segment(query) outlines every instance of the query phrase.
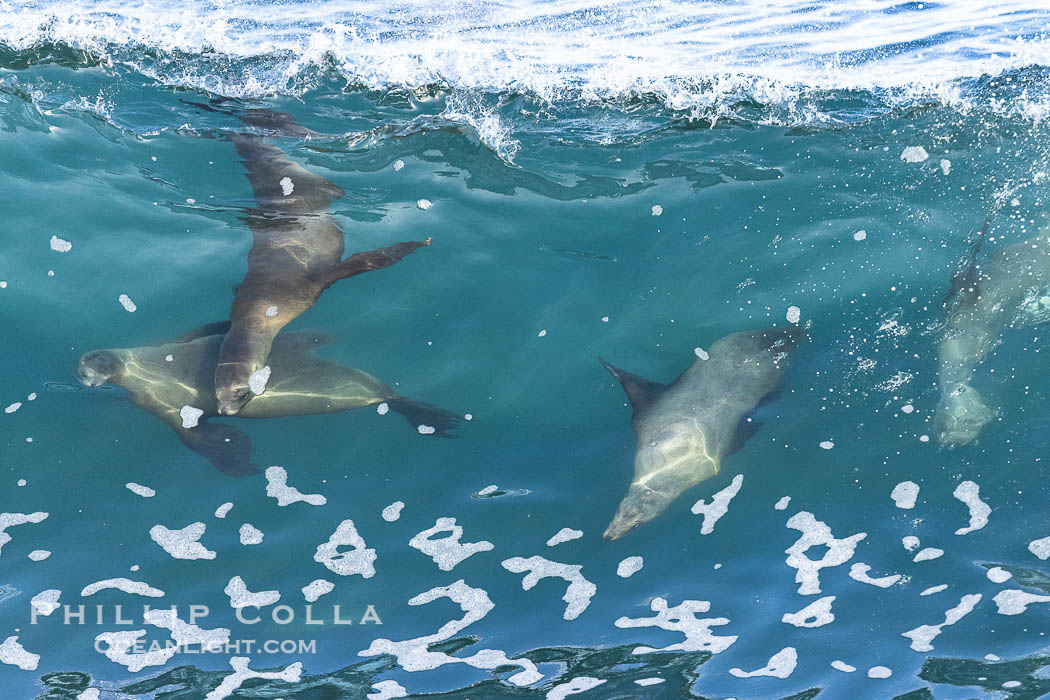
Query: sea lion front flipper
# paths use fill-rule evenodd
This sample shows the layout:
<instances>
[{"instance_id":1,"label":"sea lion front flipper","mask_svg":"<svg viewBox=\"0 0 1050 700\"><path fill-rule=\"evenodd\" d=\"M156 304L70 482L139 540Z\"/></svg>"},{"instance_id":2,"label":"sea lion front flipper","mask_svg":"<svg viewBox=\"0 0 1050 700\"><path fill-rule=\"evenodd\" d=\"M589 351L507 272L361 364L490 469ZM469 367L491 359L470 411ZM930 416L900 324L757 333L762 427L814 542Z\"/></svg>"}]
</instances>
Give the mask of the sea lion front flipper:
<instances>
[{"instance_id":1,"label":"sea lion front flipper","mask_svg":"<svg viewBox=\"0 0 1050 700\"><path fill-rule=\"evenodd\" d=\"M333 267L327 284L330 285L339 280L369 271L388 267L396 263L419 248L430 245L433 240L429 237L423 241L415 241L401 242L388 247L366 252L356 253Z\"/></svg>"},{"instance_id":2,"label":"sea lion front flipper","mask_svg":"<svg viewBox=\"0 0 1050 700\"><path fill-rule=\"evenodd\" d=\"M642 413L667 390L668 386L616 368L599 356L599 361L622 385L634 410L635 415Z\"/></svg>"},{"instance_id":3,"label":"sea lion front flipper","mask_svg":"<svg viewBox=\"0 0 1050 700\"><path fill-rule=\"evenodd\" d=\"M219 423L210 423L203 419L192 429L175 428L182 442L190 449L204 457L217 469L227 475L236 477L251 476L260 472L250 461L252 449L250 438L241 430L227 424Z\"/></svg>"},{"instance_id":4,"label":"sea lion front flipper","mask_svg":"<svg viewBox=\"0 0 1050 700\"><path fill-rule=\"evenodd\" d=\"M164 341L153 345L157 346L174 343L187 343L197 339L213 335L223 335L229 331L232 323L228 320L206 324L190 331L176 338Z\"/></svg>"},{"instance_id":5,"label":"sea lion front flipper","mask_svg":"<svg viewBox=\"0 0 1050 700\"><path fill-rule=\"evenodd\" d=\"M417 431L422 427L428 427L433 429L433 434L438 437L449 438L457 437L449 432L459 426L460 420L458 416L452 413L431 405L406 399L402 397L396 397L386 401L389 407L404 417Z\"/></svg>"}]
</instances>

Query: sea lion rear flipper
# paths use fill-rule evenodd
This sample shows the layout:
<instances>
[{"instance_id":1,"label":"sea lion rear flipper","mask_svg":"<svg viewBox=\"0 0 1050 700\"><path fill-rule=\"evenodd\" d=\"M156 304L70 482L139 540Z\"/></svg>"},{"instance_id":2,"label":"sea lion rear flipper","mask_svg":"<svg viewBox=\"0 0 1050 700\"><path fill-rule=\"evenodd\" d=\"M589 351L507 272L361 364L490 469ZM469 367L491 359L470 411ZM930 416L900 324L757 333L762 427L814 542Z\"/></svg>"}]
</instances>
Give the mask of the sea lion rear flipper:
<instances>
[{"instance_id":1,"label":"sea lion rear flipper","mask_svg":"<svg viewBox=\"0 0 1050 700\"><path fill-rule=\"evenodd\" d=\"M388 247L366 252L356 253L333 267L327 284L330 285L336 281L366 272L391 266L421 247L428 246L432 243L429 237L423 241L415 241L401 242Z\"/></svg>"},{"instance_id":2,"label":"sea lion rear flipper","mask_svg":"<svg viewBox=\"0 0 1050 700\"><path fill-rule=\"evenodd\" d=\"M460 423L459 417L452 413L431 405L406 399L401 397L386 400L389 407L400 414L417 430L423 426L435 429L433 435L438 437L451 438L457 437L448 431L455 429Z\"/></svg>"},{"instance_id":3,"label":"sea lion rear flipper","mask_svg":"<svg viewBox=\"0 0 1050 700\"><path fill-rule=\"evenodd\" d=\"M196 427L187 429L176 428L179 437L188 448L204 457L217 469L227 475L239 477L258 474L259 470L250 463L252 448L250 438L241 430L227 424L219 423L210 423L202 419Z\"/></svg>"},{"instance_id":4,"label":"sea lion rear flipper","mask_svg":"<svg viewBox=\"0 0 1050 700\"><path fill-rule=\"evenodd\" d=\"M642 412L658 399L668 388L668 386L616 368L599 356L599 362L622 384L636 415Z\"/></svg>"}]
</instances>

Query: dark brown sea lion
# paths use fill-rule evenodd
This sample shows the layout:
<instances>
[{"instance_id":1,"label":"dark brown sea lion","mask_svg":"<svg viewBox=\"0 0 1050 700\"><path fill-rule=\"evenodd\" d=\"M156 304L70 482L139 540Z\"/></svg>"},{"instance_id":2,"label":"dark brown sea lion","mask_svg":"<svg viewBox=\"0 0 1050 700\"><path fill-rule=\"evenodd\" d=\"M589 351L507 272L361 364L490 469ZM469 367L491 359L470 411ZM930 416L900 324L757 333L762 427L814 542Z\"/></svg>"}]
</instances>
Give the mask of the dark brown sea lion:
<instances>
[{"instance_id":1,"label":"dark brown sea lion","mask_svg":"<svg viewBox=\"0 0 1050 700\"><path fill-rule=\"evenodd\" d=\"M312 307L324 290L338 280L391 265L431 241L403 242L373 251L356 253L344 260L344 235L328 211L330 201L344 195L336 185L287 158L286 154L257 135L238 135L231 138L247 169L257 205L245 218L253 234L253 247L248 256L248 272L236 291L230 316L231 326L223 341L214 377L214 392L220 414L235 415L254 397L249 380L253 373L264 369L275 337L286 324ZM294 123L290 116L256 109L241 116L243 122L270 131L279 130L294 135L307 136L311 133Z\"/></svg>"}]
</instances>

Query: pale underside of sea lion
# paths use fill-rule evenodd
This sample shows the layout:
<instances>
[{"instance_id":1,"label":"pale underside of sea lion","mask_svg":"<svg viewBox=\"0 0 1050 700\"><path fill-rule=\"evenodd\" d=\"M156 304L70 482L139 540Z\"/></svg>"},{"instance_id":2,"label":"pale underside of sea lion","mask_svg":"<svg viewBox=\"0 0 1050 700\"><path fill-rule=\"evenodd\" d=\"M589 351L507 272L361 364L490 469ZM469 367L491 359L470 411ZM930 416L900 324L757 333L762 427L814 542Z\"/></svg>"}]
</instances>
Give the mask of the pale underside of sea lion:
<instances>
[{"instance_id":1,"label":"pale underside of sea lion","mask_svg":"<svg viewBox=\"0 0 1050 700\"><path fill-rule=\"evenodd\" d=\"M718 473L724 456L737 450L758 427L757 423L746 421L747 415L774 391L803 334L799 328L792 326L734 333L715 342L708 351L708 359L698 359L670 385L663 385L615 368L601 359L602 364L621 382L633 407L632 426L637 437L634 477L603 537L610 540L620 538L632 529L656 517L683 492Z\"/></svg>"},{"instance_id":2,"label":"pale underside of sea lion","mask_svg":"<svg viewBox=\"0 0 1050 700\"><path fill-rule=\"evenodd\" d=\"M1030 326L1050 321L1050 233L1045 230L1028 240L1002 248L991 255L981 264L977 264L976 253L972 254L968 265L953 278L953 289L946 304L949 310L938 351L938 382L941 394L935 417L935 428L940 445L951 447L962 446L976 439L984 427L995 415L971 384L976 369L1001 341L1003 332L1008 329ZM975 251L980 245L983 234L975 244Z\"/></svg>"},{"instance_id":3,"label":"pale underside of sea lion","mask_svg":"<svg viewBox=\"0 0 1050 700\"><path fill-rule=\"evenodd\" d=\"M325 289L338 280L391 265L431 241L402 242L389 247L354 254L344 260L344 235L328 211L330 201L344 195L336 185L289 159L285 153L256 135L236 135L231 138L247 169L257 205L245 218L254 236L246 276L236 290L230 317L231 329L224 339L212 383L220 414L236 415L253 397L249 382L250 375L266 366L271 347L280 329L313 306ZM254 110L241 118L250 125L281 126L291 135L310 135L287 115Z\"/></svg>"},{"instance_id":4,"label":"pale underside of sea lion","mask_svg":"<svg viewBox=\"0 0 1050 700\"><path fill-rule=\"evenodd\" d=\"M176 340L153 346L92 351L82 356L77 371L79 380L90 387L107 383L125 388L132 403L167 423L189 448L205 457L219 470L232 475L247 475L257 472L251 463L251 445L247 434L232 425L209 422L208 418L220 415L213 389L214 373L228 321L203 327ZM376 378L363 371L329 362L313 354L311 350L328 342L326 338L311 333L283 333L275 338L270 356L272 376L263 393L255 397L237 416L245 419L333 413L384 403L407 419L413 427L428 426L437 436L450 437L448 431L458 425L458 418L447 411L402 397ZM203 411L194 427L184 427L182 409L187 406Z\"/></svg>"}]
</instances>

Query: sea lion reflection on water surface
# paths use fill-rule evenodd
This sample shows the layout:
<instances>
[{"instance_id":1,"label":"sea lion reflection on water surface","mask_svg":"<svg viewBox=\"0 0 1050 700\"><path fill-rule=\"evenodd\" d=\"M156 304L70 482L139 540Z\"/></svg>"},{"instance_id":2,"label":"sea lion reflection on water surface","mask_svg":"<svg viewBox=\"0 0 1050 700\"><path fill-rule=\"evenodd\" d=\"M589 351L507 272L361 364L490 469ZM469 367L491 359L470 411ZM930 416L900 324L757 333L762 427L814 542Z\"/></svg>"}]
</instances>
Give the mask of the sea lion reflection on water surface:
<instances>
[{"instance_id":1,"label":"sea lion reflection on water surface","mask_svg":"<svg viewBox=\"0 0 1050 700\"><path fill-rule=\"evenodd\" d=\"M758 428L756 423L745 423L746 416L774 391L803 334L799 328L792 326L734 333L715 342L708 351L708 359L698 358L672 385L663 385L620 370L600 359L603 364L623 386L633 407L632 426L637 437L634 478L604 535L608 540L618 539L634 528L656 517L683 492L718 473L722 459L737 449Z\"/></svg>"},{"instance_id":2,"label":"sea lion reflection on water surface","mask_svg":"<svg viewBox=\"0 0 1050 700\"><path fill-rule=\"evenodd\" d=\"M93 386L109 383L127 389L131 402L168 424L188 447L203 456L222 472L239 476L257 472L251 463L251 442L244 432L229 424L211 423L206 419L220 415L213 391L213 376L224 337L222 331L230 325L226 322L203 327L179 339L155 346L91 351L82 356L76 374L84 385ZM313 355L312 350L327 341L312 333L282 333L275 338L270 356L273 374L264 392L249 402L237 416L245 418L263 418L340 412L382 403L405 417L415 430L421 425L434 428L436 435L444 437L459 423L457 417L447 411L401 397L376 378L361 370L332 363ZM202 412L195 427L184 427L182 411L186 405Z\"/></svg>"},{"instance_id":3,"label":"sea lion reflection on water surface","mask_svg":"<svg viewBox=\"0 0 1050 700\"><path fill-rule=\"evenodd\" d=\"M212 381L219 414L236 415L254 398L248 381L252 374L267 365L272 343L282 327L312 307L326 287L341 279L392 265L419 248L430 244L430 239L398 243L389 247L355 254L344 260L344 235L328 211L330 200L342 198L344 192L331 182L293 162L283 151L265 142L262 136L240 134L230 137L246 167L257 205L245 218L253 234L253 246L248 257L248 272L236 291L230 317L231 327L223 343ZM245 123L295 136L309 136L311 132L296 124L291 116L264 110L250 110L240 117Z\"/></svg>"}]
</instances>

